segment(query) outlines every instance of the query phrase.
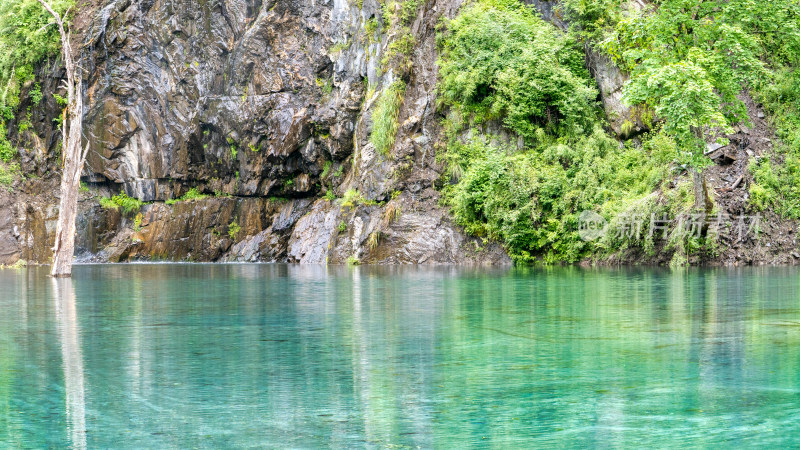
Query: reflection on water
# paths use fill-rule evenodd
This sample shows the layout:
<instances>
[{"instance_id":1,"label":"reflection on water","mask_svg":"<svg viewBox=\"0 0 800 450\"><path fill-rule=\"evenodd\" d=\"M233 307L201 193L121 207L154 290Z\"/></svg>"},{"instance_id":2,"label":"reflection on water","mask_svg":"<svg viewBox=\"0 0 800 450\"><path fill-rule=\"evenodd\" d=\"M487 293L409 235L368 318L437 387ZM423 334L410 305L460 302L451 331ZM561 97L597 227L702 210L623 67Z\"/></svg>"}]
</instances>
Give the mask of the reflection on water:
<instances>
[{"instance_id":1,"label":"reflection on water","mask_svg":"<svg viewBox=\"0 0 800 450\"><path fill-rule=\"evenodd\" d=\"M65 407L67 420L67 434L72 448L86 449L85 401L83 360L80 343L78 320L72 279L50 279L53 287L54 308L57 318L57 327L61 345L63 366L66 403Z\"/></svg>"},{"instance_id":2,"label":"reflection on water","mask_svg":"<svg viewBox=\"0 0 800 450\"><path fill-rule=\"evenodd\" d=\"M800 419L800 271L788 268L687 271L635 270L318 267L275 265L128 265L76 267L74 280L51 280L42 269L0 272L0 447L140 448L301 447L538 447L552 445L604 447L719 445L769 446L794 442Z\"/></svg>"}]
</instances>

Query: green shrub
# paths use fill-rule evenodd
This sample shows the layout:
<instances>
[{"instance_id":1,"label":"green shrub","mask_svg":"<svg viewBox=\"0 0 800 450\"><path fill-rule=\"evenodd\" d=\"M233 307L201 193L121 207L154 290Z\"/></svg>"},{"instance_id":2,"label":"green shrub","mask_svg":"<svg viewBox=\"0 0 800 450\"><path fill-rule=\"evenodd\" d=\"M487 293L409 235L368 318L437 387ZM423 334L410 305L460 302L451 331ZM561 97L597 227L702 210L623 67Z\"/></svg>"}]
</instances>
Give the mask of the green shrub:
<instances>
[{"instance_id":1,"label":"green shrub","mask_svg":"<svg viewBox=\"0 0 800 450\"><path fill-rule=\"evenodd\" d=\"M178 202L185 201L192 201L205 199L209 197L209 195L201 193L199 189L195 187L188 190L183 196L177 199L170 199L165 202L168 205L173 205Z\"/></svg>"},{"instance_id":2,"label":"green shrub","mask_svg":"<svg viewBox=\"0 0 800 450\"><path fill-rule=\"evenodd\" d=\"M29 92L29 96L34 106L38 106L42 99L43 95L41 91L41 87L39 83L36 83L33 89Z\"/></svg>"},{"instance_id":3,"label":"green shrub","mask_svg":"<svg viewBox=\"0 0 800 450\"><path fill-rule=\"evenodd\" d=\"M201 200L210 197L207 195L202 193L195 187L188 189L187 193L180 199L183 201Z\"/></svg>"},{"instance_id":4,"label":"green shrub","mask_svg":"<svg viewBox=\"0 0 800 450\"><path fill-rule=\"evenodd\" d=\"M556 10L572 23L572 32L565 37L520 2L508 0L476 0L467 4L436 41L441 46L439 100L448 113L443 125L449 141L445 157L450 177L442 198L451 207L456 221L471 233L500 240L516 261L574 262L593 254L609 254L632 246L655 252L654 239L607 237L585 244L577 234L578 216L584 210L594 210L610 221L610 230L620 229L619 214L667 214L672 218L690 211L693 205L692 182L682 175L686 165L701 168L710 162L702 155L706 140L747 119L746 108L738 96L744 88L760 92L759 99L773 114L776 128L784 143L780 167L767 157L752 165L751 203L758 208L775 208L789 215L800 216L800 83L792 68L775 71L777 67L796 65L800 54L800 3L793 0L704 2L693 0L660 1L642 13L624 12L627 2L563 0ZM631 105L642 105L655 131L623 146L606 134L595 101L597 94L574 39L599 46L632 77L623 94ZM712 234L701 238L671 234L664 245L677 265L685 263L694 251L713 252L719 241ZM499 123L512 133L510 137L482 136L478 125ZM515 134L523 138L524 147L512 145ZM674 179L678 185L665 185L667 179Z\"/></svg>"},{"instance_id":5,"label":"green shrub","mask_svg":"<svg viewBox=\"0 0 800 450\"><path fill-rule=\"evenodd\" d=\"M123 192L110 198L102 197L99 200L101 207L108 209L113 209L117 210L121 208L124 214L128 214L139 211L144 204L145 203L136 198L130 197Z\"/></svg>"},{"instance_id":6,"label":"green shrub","mask_svg":"<svg viewBox=\"0 0 800 450\"><path fill-rule=\"evenodd\" d=\"M68 99L56 93L53 93L53 96L59 106L64 107L66 107L68 103Z\"/></svg>"},{"instance_id":7,"label":"green shrub","mask_svg":"<svg viewBox=\"0 0 800 450\"><path fill-rule=\"evenodd\" d=\"M451 206L456 221L470 233L500 241L517 262L577 261L595 249L595 244L586 244L578 235L578 217L583 210L598 210L609 216L623 207L624 200L647 195L660 184L673 156L662 146L655 149L623 148L603 131L594 83L583 63L583 54L574 42L543 21L528 7L514 1L484 0L471 3L451 22L442 40L440 99L442 105L450 109L445 129L449 137L446 159L453 184L444 189L444 201ZM524 148L521 152L504 143L498 136L481 137L475 128L464 138L464 129L488 122L499 123L524 139Z\"/></svg>"},{"instance_id":8,"label":"green shrub","mask_svg":"<svg viewBox=\"0 0 800 450\"><path fill-rule=\"evenodd\" d=\"M759 210L773 209L784 217L800 219L800 73L796 69L782 68L776 71L774 83L765 86L758 92L758 98L770 114L772 123L780 140L776 148L783 163L778 165L775 158L763 158L757 162L751 160L750 166L754 181L750 189L750 202Z\"/></svg>"},{"instance_id":9,"label":"green shrub","mask_svg":"<svg viewBox=\"0 0 800 450\"><path fill-rule=\"evenodd\" d=\"M15 163L4 163L0 162L0 185L8 188L12 185L15 179L21 175L19 164Z\"/></svg>"},{"instance_id":10,"label":"green shrub","mask_svg":"<svg viewBox=\"0 0 800 450\"><path fill-rule=\"evenodd\" d=\"M401 24L408 25L415 17L420 4L420 0L404 0L401 7L399 15L399 20Z\"/></svg>"},{"instance_id":11,"label":"green shrub","mask_svg":"<svg viewBox=\"0 0 800 450\"><path fill-rule=\"evenodd\" d=\"M241 231L241 227L235 220L229 225L228 230L228 234L231 239L236 239L236 237L239 233Z\"/></svg>"},{"instance_id":12,"label":"green shrub","mask_svg":"<svg viewBox=\"0 0 800 450\"><path fill-rule=\"evenodd\" d=\"M392 67L398 68L402 70L410 69L411 65L410 57L416 44L416 40L410 29L403 27L397 37L390 42L384 55L381 61L381 66L384 71L388 71Z\"/></svg>"},{"instance_id":13,"label":"green shrub","mask_svg":"<svg viewBox=\"0 0 800 450\"><path fill-rule=\"evenodd\" d=\"M0 1L0 84L2 90L0 96L0 122L11 119L13 115L13 110L18 106L21 86L34 78L34 65L45 59L58 55L61 49L58 30L52 23L52 18L36 0ZM50 3L56 12L62 15L75 4L72 0L55 0ZM37 105L41 98L41 91L36 84L30 94L33 103Z\"/></svg>"},{"instance_id":14,"label":"green shrub","mask_svg":"<svg viewBox=\"0 0 800 450\"><path fill-rule=\"evenodd\" d=\"M591 135L570 145L556 144L536 150L516 152L479 141L475 141L449 150L461 154L468 163L464 165L463 176L458 183L447 188L445 197L451 206L456 221L472 234L490 237L503 243L511 256L518 262L533 262L539 255L546 262L575 262L597 249L596 243L586 243L578 236L578 218L583 210L596 210L609 219L626 209L630 203L649 195L666 177L674 152L674 145L659 135L653 135L641 149L630 145L622 148L598 126Z\"/></svg>"},{"instance_id":15,"label":"green shrub","mask_svg":"<svg viewBox=\"0 0 800 450\"><path fill-rule=\"evenodd\" d=\"M370 137L370 141L375 147L378 152L387 155L394 144L397 131L399 127L398 120L399 110L402 103L405 90L405 85L402 81L398 80L385 88L372 115L373 125L372 131Z\"/></svg>"},{"instance_id":16,"label":"green shrub","mask_svg":"<svg viewBox=\"0 0 800 450\"><path fill-rule=\"evenodd\" d=\"M361 195L358 190L350 188L346 191L342 199L342 207L352 207L356 206L363 201L363 197Z\"/></svg>"},{"instance_id":17,"label":"green shrub","mask_svg":"<svg viewBox=\"0 0 800 450\"><path fill-rule=\"evenodd\" d=\"M561 0L558 5L558 11L570 26L571 30L580 40L591 41L600 39L606 30L617 23L620 17L621 12L619 8L620 4L619 0Z\"/></svg>"},{"instance_id":18,"label":"green shrub","mask_svg":"<svg viewBox=\"0 0 800 450\"><path fill-rule=\"evenodd\" d=\"M20 68L24 66L31 66L43 59L58 54L60 50L60 42L57 28L52 25L52 18L36 0L19 0L0 3L0 59L0 73L3 79L7 81L13 68ZM72 0L56 0L49 3L60 15L75 4Z\"/></svg>"},{"instance_id":19,"label":"green shrub","mask_svg":"<svg viewBox=\"0 0 800 450\"><path fill-rule=\"evenodd\" d=\"M598 94L588 73L583 64L583 55L575 44L537 16L531 8L513 1L485 0L469 4L449 25L449 30L445 33L439 62L441 78L439 89L441 102L469 123L478 124L493 120L499 121L512 131L523 137L528 145L540 144L550 135L582 135L591 132L597 113L595 101Z\"/></svg>"},{"instance_id":20,"label":"green shrub","mask_svg":"<svg viewBox=\"0 0 800 450\"><path fill-rule=\"evenodd\" d=\"M107 209L119 210L119 205L110 198L106 197L100 197L99 199L99 203L102 208Z\"/></svg>"},{"instance_id":21,"label":"green shrub","mask_svg":"<svg viewBox=\"0 0 800 450\"><path fill-rule=\"evenodd\" d=\"M663 120L665 131L675 139L687 162L696 167L710 163L702 155L706 141L720 133L730 133L732 124L748 121L746 107L738 96L743 89L758 90L770 85L773 74L771 69L787 63L796 64L800 47L800 3L794 0L777 0L766 2L755 2L748 0L731 0L723 2L698 2L694 0L663 1L639 14L632 14L618 22L600 47L624 69L630 72L631 79L624 89L624 100L633 105L644 104L653 108L657 118Z\"/></svg>"},{"instance_id":22,"label":"green shrub","mask_svg":"<svg viewBox=\"0 0 800 450\"><path fill-rule=\"evenodd\" d=\"M18 154L16 149L7 138L7 131L4 122L0 119L0 161L7 163L11 161Z\"/></svg>"}]
</instances>

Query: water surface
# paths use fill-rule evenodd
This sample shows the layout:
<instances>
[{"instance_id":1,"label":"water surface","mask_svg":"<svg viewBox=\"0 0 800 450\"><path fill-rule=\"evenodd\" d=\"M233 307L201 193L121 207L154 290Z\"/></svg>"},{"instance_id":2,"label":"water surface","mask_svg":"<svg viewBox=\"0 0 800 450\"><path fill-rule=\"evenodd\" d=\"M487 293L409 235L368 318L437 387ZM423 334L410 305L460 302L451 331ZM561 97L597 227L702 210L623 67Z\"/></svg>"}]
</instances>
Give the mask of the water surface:
<instances>
[{"instance_id":1,"label":"water surface","mask_svg":"<svg viewBox=\"0 0 800 450\"><path fill-rule=\"evenodd\" d=\"M800 442L800 270L790 268L670 271L652 270L394 268L257 265L79 265L72 280L50 280L42 269L0 271L0 447L146 448L315 447L424 448L636 447L731 446L765 447Z\"/></svg>"}]
</instances>

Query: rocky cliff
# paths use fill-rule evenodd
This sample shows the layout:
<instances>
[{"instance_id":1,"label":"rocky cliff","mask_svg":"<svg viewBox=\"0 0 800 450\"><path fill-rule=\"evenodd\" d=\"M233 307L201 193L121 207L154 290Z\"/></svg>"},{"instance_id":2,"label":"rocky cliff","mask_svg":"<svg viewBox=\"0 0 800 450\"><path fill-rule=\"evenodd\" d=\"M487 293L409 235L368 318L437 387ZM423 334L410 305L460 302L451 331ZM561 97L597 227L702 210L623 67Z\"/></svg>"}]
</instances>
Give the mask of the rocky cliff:
<instances>
[{"instance_id":1,"label":"rocky cliff","mask_svg":"<svg viewBox=\"0 0 800 450\"><path fill-rule=\"evenodd\" d=\"M435 105L436 66L435 29L440 17L454 17L461 2L456 0L414 2L414 11L392 10L376 1L142 0L111 0L84 9L74 21L80 35L86 102L84 134L91 146L84 177L88 189L82 193L78 247L81 259L104 261L148 260L247 261L410 263L509 263L499 246L463 235L440 206L435 185L443 169L435 158L441 131ZM0 193L0 264L19 259L47 263L56 216L58 130L48 119L59 115L59 107L48 94L32 129L15 138L20 142L24 173L38 175L17 183L12 193ZM378 151L370 141L372 115L384 90L398 79L406 85L397 118L399 128L389 151ZM96 198L121 192L145 202L138 213L102 208ZM61 74L56 66L41 67L39 76L47 93L56 92ZM209 197L169 204L193 188ZM412 43L398 55L397 41Z\"/></svg>"}]
</instances>

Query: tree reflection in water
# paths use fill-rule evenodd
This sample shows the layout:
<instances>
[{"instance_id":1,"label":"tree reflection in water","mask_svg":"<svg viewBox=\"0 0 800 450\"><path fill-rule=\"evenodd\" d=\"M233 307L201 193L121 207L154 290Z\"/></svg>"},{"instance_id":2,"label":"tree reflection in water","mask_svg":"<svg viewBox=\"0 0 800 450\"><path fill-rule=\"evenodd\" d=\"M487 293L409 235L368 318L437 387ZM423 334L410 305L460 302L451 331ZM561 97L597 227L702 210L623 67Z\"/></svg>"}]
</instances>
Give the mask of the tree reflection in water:
<instances>
[{"instance_id":1,"label":"tree reflection in water","mask_svg":"<svg viewBox=\"0 0 800 450\"><path fill-rule=\"evenodd\" d=\"M76 310L75 293L72 278L56 279L52 279L54 304L57 320L58 334L61 346L65 385L68 435L73 448L78 449L86 449L85 383L83 359L79 335L80 331Z\"/></svg>"}]
</instances>

